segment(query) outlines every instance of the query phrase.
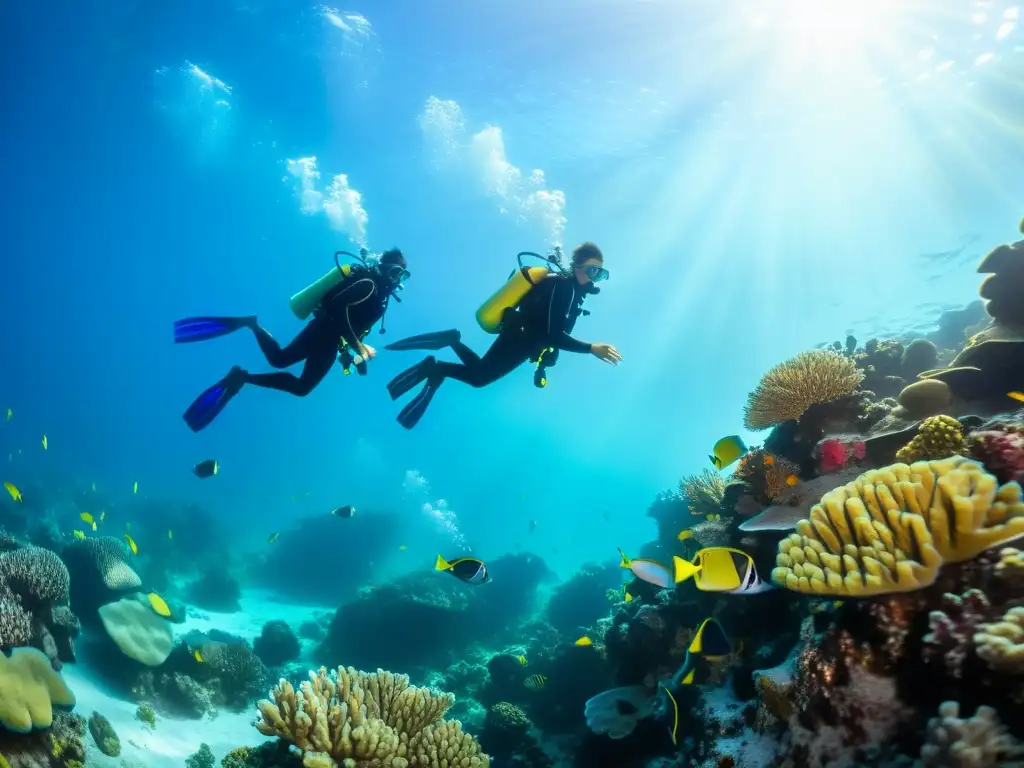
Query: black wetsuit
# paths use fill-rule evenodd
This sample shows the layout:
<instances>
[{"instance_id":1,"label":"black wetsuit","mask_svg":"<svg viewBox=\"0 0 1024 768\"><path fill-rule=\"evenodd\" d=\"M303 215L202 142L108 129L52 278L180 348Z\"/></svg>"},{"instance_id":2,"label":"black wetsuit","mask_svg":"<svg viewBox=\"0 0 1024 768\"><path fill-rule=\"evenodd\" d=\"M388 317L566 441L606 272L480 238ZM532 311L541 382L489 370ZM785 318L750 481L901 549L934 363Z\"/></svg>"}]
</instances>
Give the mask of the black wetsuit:
<instances>
[{"instance_id":1,"label":"black wetsuit","mask_svg":"<svg viewBox=\"0 0 1024 768\"><path fill-rule=\"evenodd\" d=\"M352 351L360 349L361 339L384 314L391 288L376 272L362 268L353 268L352 273L339 285L327 293L314 313L314 317L287 346L283 347L262 327L256 326L254 330L257 341L269 364L275 368L285 368L305 360L300 376L285 372L246 375L244 383L284 391L299 396L308 395L327 375L336 361L342 339Z\"/></svg>"},{"instance_id":2,"label":"black wetsuit","mask_svg":"<svg viewBox=\"0 0 1024 768\"><path fill-rule=\"evenodd\" d=\"M484 387L502 378L529 360L535 360L542 351L549 348L579 353L590 353L591 345L574 338L570 335L582 310L582 304L588 292L594 292L590 286L584 287L571 277L553 275L546 278L527 293L515 310L506 310L498 337L482 358L460 341L451 347L462 363L437 362L431 375L434 380L455 379L476 387Z\"/></svg>"}]
</instances>

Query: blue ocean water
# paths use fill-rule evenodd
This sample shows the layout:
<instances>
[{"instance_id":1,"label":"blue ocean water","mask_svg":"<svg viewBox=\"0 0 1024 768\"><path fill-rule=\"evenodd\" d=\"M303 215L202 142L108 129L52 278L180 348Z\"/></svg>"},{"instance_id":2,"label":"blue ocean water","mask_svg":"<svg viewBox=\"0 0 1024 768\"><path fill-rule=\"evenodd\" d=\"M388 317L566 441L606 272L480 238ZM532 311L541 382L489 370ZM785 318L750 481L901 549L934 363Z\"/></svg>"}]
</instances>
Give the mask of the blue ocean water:
<instances>
[{"instance_id":1,"label":"blue ocean water","mask_svg":"<svg viewBox=\"0 0 1024 768\"><path fill-rule=\"evenodd\" d=\"M742 400L768 365L820 342L931 327L941 310L973 300L976 257L1006 236L1020 214L1022 43L1012 4L1004 2L821 3L825 11L794 10L795 2L398 2L338 8L280 1L32 3L15 0L0 7L3 79L0 154L5 172L4 299L0 308L0 407L14 411L0 433L5 476L61 478L120 496L195 501L231 525L231 549L258 549L292 518L346 504L400 511L409 522L407 558L388 569L428 568L453 525L476 554L491 558L527 542L565 576L586 559L614 560L616 547L635 548L652 536L644 511L654 494L702 467L716 438L739 431ZM450 381L415 431L402 430L383 384L415 359L412 353L381 353L365 379L334 373L308 398L247 389L209 429L197 435L185 428L180 414L196 394L237 363L261 370L261 355L247 334L182 348L171 344L171 322L192 314L255 314L282 341L300 330L286 299L329 269L335 249L402 247L413 275L376 343L456 326L478 351L491 340L472 321L476 308L510 274L517 252L587 240L603 247L611 277L576 328L578 337L617 344L626 360L615 370L587 356L563 355L546 390L535 390L526 369L480 391ZM445 510L435 541L420 537L424 501ZM197 482L188 469L206 457L221 461L217 482Z\"/></svg>"}]
</instances>

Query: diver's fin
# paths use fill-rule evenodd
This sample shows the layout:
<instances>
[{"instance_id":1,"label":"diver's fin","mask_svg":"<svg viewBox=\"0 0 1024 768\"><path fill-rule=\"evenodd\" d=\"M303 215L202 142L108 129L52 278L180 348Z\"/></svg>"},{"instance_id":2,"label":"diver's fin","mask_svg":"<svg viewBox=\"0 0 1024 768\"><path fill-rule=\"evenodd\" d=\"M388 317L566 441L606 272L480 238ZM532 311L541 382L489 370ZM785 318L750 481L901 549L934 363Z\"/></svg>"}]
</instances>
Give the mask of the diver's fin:
<instances>
[{"instance_id":1,"label":"diver's fin","mask_svg":"<svg viewBox=\"0 0 1024 768\"><path fill-rule=\"evenodd\" d=\"M245 371L236 366L221 380L203 392L189 407L183 415L183 419L192 431L197 432L209 425L239 391L244 383Z\"/></svg>"},{"instance_id":2,"label":"diver's fin","mask_svg":"<svg viewBox=\"0 0 1024 768\"><path fill-rule=\"evenodd\" d=\"M419 422L433 398L443 379L428 379L418 394L403 408L398 417L399 423L407 429L412 429Z\"/></svg>"},{"instance_id":3,"label":"diver's fin","mask_svg":"<svg viewBox=\"0 0 1024 768\"><path fill-rule=\"evenodd\" d=\"M435 351L447 348L461 341L461 333L456 329L418 335L394 342L385 346L386 350L396 351L419 350L426 350Z\"/></svg>"},{"instance_id":4,"label":"diver's fin","mask_svg":"<svg viewBox=\"0 0 1024 768\"><path fill-rule=\"evenodd\" d=\"M427 378L436 363L436 359L432 356L428 356L422 361L399 374L388 383L387 388L392 400L396 400L422 382Z\"/></svg>"},{"instance_id":5,"label":"diver's fin","mask_svg":"<svg viewBox=\"0 0 1024 768\"><path fill-rule=\"evenodd\" d=\"M256 322L256 316L236 317L223 317L201 316L174 321L174 343L186 343L203 341L232 333L240 329L254 326Z\"/></svg>"}]
</instances>

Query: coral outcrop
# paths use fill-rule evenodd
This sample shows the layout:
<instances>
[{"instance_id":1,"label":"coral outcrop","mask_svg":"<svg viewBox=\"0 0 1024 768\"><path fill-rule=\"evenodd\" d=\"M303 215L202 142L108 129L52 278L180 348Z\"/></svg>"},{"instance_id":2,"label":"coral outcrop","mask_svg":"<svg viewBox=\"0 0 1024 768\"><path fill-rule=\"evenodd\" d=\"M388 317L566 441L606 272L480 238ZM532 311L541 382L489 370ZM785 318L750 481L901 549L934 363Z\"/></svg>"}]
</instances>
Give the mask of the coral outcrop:
<instances>
[{"instance_id":1,"label":"coral outcrop","mask_svg":"<svg viewBox=\"0 0 1024 768\"><path fill-rule=\"evenodd\" d=\"M1024 748L1007 730L1000 721L995 709L982 705L971 718L960 718L960 706L957 702L947 701L940 706L937 716L929 721L926 736L926 742L920 753L923 768L1007 768L1024 765Z\"/></svg>"},{"instance_id":2,"label":"coral outcrop","mask_svg":"<svg viewBox=\"0 0 1024 768\"><path fill-rule=\"evenodd\" d=\"M260 636L253 641L253 650L263 663L272 667L276 667L298 658L301 648L298 639L287 622L279 620L272 620L263 625Z\"/></svg>"},{"instance_id":3,"label":"coral outcrop","mask_svg":"<svg viewBox=\"0 0 1024 768\"><path fill-rule=\"evenodd\" d=\"M968 450L964 439L963 428L958 420L949 416L939 415L926 418L919 427L918 434L905 446L896 452L896 461L909 464L919 461L940 459L955 455L964 455Z\"/></svg>"}]
</instances>

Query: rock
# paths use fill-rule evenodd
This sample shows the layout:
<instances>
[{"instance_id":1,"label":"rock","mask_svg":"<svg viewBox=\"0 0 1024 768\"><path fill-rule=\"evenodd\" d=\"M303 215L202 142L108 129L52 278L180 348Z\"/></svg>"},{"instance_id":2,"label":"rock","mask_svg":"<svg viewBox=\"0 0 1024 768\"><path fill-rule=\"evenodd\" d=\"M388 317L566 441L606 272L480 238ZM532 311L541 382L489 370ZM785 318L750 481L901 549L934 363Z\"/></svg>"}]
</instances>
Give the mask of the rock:
<instances>
[{"instance_id":1,"label":"rock","mask_svg":"<svg viewBox=\"0 0 1024 768\"><path fill-rule=\"evenodd\" d=\"M900 404L911 417L918 418L923 418L940 413L952 403L952 390L945 382L929 378L920 380L909 385L900 392L898 399Z\"/></svg>"},{"instance_id":2,"label":"rock","mask_svg":"<svg viewBox=\"0 0 1024 768\"><path fill-rule=\"evenodd\" d=\"M263 627L260 636L253 642L253 648L257 656L268 666L277 667L298 658L301 648L297 637L288 624L281 620L273 620L266 623Z\"/></svg>"}]
</instances>

